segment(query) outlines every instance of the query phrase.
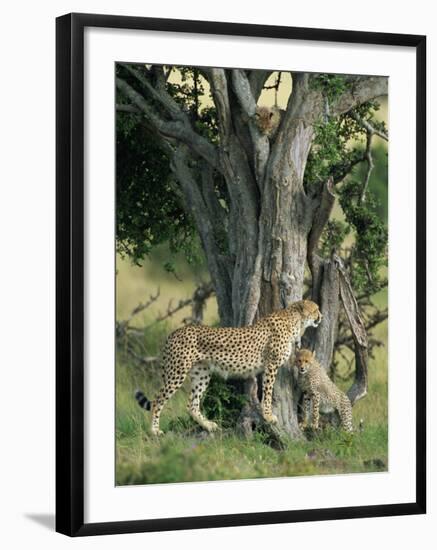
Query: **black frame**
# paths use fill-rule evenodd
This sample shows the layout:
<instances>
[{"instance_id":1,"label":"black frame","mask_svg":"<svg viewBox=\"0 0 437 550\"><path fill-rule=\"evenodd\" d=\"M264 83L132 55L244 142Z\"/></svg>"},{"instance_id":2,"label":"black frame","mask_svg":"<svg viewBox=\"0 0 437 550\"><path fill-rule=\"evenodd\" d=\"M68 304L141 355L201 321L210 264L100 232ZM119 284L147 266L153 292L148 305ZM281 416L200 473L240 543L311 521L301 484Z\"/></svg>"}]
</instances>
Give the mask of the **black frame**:
<instances>
[{"instance_id":1,"label":"black frame","mask_svg":"<svg viewBox=\"0 0 437 550\"><path fill-rule=\"evenodd\" d=\"M56 272L57 276L56 299L56 462L56 530L70 536L77 536L250 525L418 514L426 513L426 308L426 192L425 188L426 168L426 37L422 36L229 23L87 14L68 14L56 19L56 121L57 143L56 154L57 206ZM84 305L84 180L83 176L84 160L84 27L100 27L245 36L415 47L417 64L416 75L416 189L417 197L416 220L416 305L417 339L416 366L416 502L398 504L239 514L84 524Z\"/></svg>"}]
</instances>

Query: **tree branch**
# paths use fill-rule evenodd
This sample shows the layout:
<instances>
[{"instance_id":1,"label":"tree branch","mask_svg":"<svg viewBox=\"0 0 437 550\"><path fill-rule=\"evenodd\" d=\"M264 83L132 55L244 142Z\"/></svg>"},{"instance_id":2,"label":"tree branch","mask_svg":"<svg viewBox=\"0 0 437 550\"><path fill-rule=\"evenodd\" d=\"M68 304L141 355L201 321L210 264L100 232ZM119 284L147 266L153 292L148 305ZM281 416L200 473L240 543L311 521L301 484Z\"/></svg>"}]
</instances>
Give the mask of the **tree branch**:
<instances>
[{"instance_id":1,"label":"tree branch","mask_svg":"<svg viewBox=\"0 0 437 550\"><path fill-rule=\"evenodd\" d=\"M188 120L180 119L171 121L167 121L157 114L157 110L152 107L141 94L140 94L123 79L117 77L116 82L117 87L146 117L153 125L162 136L179 140L212 165L217 170L221 171L217 150L212 144L193 130Z\"/></svg>"},{"instance_id":2,"label":"tree branch","mask_svg":"<svg viewBox=\"0 0 437 550\"><path fill-rule=\"evenodd\" d=\"M317 275L313 280L312 299L317 302L323 315L321 325L316 329L307 329L308 334L304 339L311 342L311 348L315 351L317 359L328 369L331 366L336 338L340 305L339 286L339 274L337 265L334 257L327 259L322 259L317 257L316 264L318 268L314 270Z\"/></svg>"},{"instance_id":3,"label":"tree branch","mask_svg":"<svg viewBox=\"0 0 437 550\"><path fill-rule=\"evenodd\" d=\"M388 318L388 310L387 308L381 311L377 311L366 323L365 328L368 335L372 329L382 322ZM352 347L354 343L353 336L349 335L350 334L346 334L336 339L336 344L335 342L336 347L342 346L346 346L350 348Z\"/></svg>"},{"instance_id":4,"label":"tree branch","mask_svg":"<svg viewBox=\"0 0 437 550\"><path fill-rule=\"evenodd\" d=\"M308 239L308 246L307 253L308 263L311 269L313 263L313 256L317 249L318 244L324 228L330 217L335 201L335 195L333 192L333 187L334 181L331 175L323 186L320 196L318 205L316 209L312 226Z\"/></svg>"},{"instance_id":5,"label":"tree branch","mask_svg":"<svg viewBox=\"0 0 437 550\"><path fill-rule=\"evenodd\" d=\"M118 112L122 112L134 114L140 114L143 112L133 105L127 104L116 104L116 109Z\"/></svg>"},{"instance_id":6,"label":"tree branch","mask_svg":"<svg viewBox=\"0 0 437 550\"><path fill-rule=\"evenodd\" d=\"M367 133L372 135L376 135L386 141L388 141L388 134L374 127L370 122L370 121L362 119L357 113L353 112L352 112L347 115L354 119L357 123L365 129Z\"/></svg>"},{"instance_id":7,"label":"tree branch","mask_svg":"<svg viewBox=\"0 0 437 550\"><path fill-rule=\"evenodd\" d=\"M362 204L365 200L366 193L368 188L372 171L373 171L374 165L371 147L373 133L367 131L367 136L365 154L365 159L366 157L368 167L367 168L366 174L361 192L360 201Z\"/></svg>"},{"instance_id":8,"label":"tree branch","mask_svg":"<svg viewBox=\"0 0 437 550\"><path fill-rule=\"evenodd\" d=\"M257 102L264 86L264 84L269 77L272 71L260 70L253 70L249 72L248 77L253 96L256 102Z\"/></svg>"},{"instance_id":9,"label":"tree branch","mask_svg":"<svg viewBox=\"0 0 437 550\"><path fill-rule=\"evenodd\" d=\"M228 228L227 212L221 204L217 195L215 188L215 180L214 182L215 173L211 166L203 161L200 168L201 180L201 193L211 219L218 240L219 240L218 235L220 234L227 237L227 226Z\"/></svg>"},{"instance_id":10,"label":"tree branch","mask_svg":"<svg viewBox=\"0 0 437 550\"><path fill-rule=\"evenodd\" d=\"M147 91L151 98L161 104L166 110L173 120L179 120L185 124L190 124L187 116L180 108L176 102L165 90L161 83L159 87L159 93L150 82L147 77L136 69L130 64L121 64L130 74L134 76Z\"/></svg>"},{"instance_id":11,"label":"tree branch","mask_svg":"<svg viewBox=\"0 0 437 550\"><path fill-rule=\"evenodd\" d=\"M342 94L335 104L331 106L331 115L339 115L347 112L361 104L380 96L387 95L388 91L388 78L380 76L362 76L358 77L352 77L347 81L350 85L347 91Z\"/></svg>"},{"instance_id":12,"label":"tree branch","mask_svg":"<svg viewBox=\"0 0 437 550\"><path fill-rule=\"evenodd\" d=\"M160 291L158 287L155 295L151 294L148 299L144 304L140 303L133 309L128 318L124 320L117 323L116 330L117 335L120 336L124 334L129 328L129 324L136 315L148 308L160 297Z\"/></svg>"},{"instance_id":13,"label":"tree branch","mask_svg":"<svg viewBox=\"0 0 437 550\"><path fill-rule=\"evenodd\" d=\"M259 189L262 190L265 170L269 155L270 147L268 136L262 134L255 123L256 101L252 93L251 87L245 71L236 68L232 72L232 82L234 91L238 99L240 106L248 121L249 129L253 148L254 166Z\"/></svg>"},{"instance_id":14,"label":"tree branch","mask_svg":"<svg viewBox=\"0 0 437 550\"><path fill-rule=\"evenodd\" d=\"M208 80L210 84L211 90L218 115L219 123L219 129L223 144L228 144L230 136L232 132L232 119L229 99L227 77L224 69L216 69L212 68L207 70Z\"/></svg>"},{"instance_id":15,"label":"tree branch","mask_svg":"<svg viewBox=\"0 0 437 550\"><path fill-rule=\"evenodd\" d=\"M289 164L293 166L296 177L294 181L299 182L300 191L305 194L303 186L303 176L314 132L313 125L317 119L321 109L320 104L322 100L321 94L309 88L309 75L305 73L293 73L293 89L288 100L287 107L272 145L269 162L269 166Z\"/></svg>"},{"instance_id":16,"label":"tree branch","mask_svg":"<svg viewBox=\"0 0 437 550\"><path fill-rule=\"evenodd\" d=\"M215 233L213 225L208 215L208 211L194 174L189 165L189 158L184 146L180 146L175 150L171 163L171 167L175 176L179 181L184 192L187 205L195 220L206 256L210 273L217 293L219 312L221 320L226 323L230 323L232 319L232 299L230 295L231 284L229 278L228 267L221 259L221 255L217 245L218 237Z\"/></svg>"},{"instance_id":17,"label":"tree branch","mask_svg":"<svg viewBox=\"0 0 437 550\"><path fill-rule=\"evenodd\" d=\"M355 153L357 154L349 160L349 161L335 167L332 172L334 185L341 182L352 170L357 164L366 160L366 152L360 152Z\"/></svg>"},{"instance_id":18,"label":"tree branch","mask_svg":"<svg viewBox=\"0 0 437 550\"><path fill-rule=\"evenodd\" d=\"M256 110L256 101L252 93L250 83L247 77L246 72L240 69L234 69L231 71L232 77L232 82L233 88L236 94L242 109L249 119L254 117Z\"/></svg>"},{"instance_id":19,"label":"tree branch","mask_svg":"<svg viewBox=\"0 0 437 550\"><path fill-rule=\"evenodd\" d=\"M336 255L335 259L340 276L339 280L340 284L340 294L353 336L355 351L355 375L353 383L347 394L352 404L366 395L368 386L368 339L365 325L348 276L346 271L340 258Z\"/></svg>"}]
</instances>

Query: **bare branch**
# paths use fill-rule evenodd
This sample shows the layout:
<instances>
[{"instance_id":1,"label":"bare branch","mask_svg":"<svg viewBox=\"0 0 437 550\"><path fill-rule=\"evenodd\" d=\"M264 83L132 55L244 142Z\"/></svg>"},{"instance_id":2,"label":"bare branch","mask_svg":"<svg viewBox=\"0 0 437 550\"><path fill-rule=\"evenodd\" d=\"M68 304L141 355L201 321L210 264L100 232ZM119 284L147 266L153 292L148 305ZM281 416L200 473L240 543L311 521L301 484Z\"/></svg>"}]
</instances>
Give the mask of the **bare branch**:
<instances>
[{"instance_id":1,"label":"bare branch","mask_svg":"<svg viewBox=\"0 0 437 550\"><path fill-rule=\"evenodd\" d=\"M138 304L132 311L128 317L128 318L122 321L117 322L116 327L116 332L118 336L121 336L131 329L129 325L133 318L141 312L147 309L159 298L160 294L159 287L155 294L150 295L148 300L144 304L142 303Z\"/></svg>"},{"instance_id":2,"label":"bare branch","mask_svg":"<svg viewBox=\"0 0 437 550\"><path fill-rule=\"evenodd\" d=\"M202 321L204 303L214 292L212 284L205 284L199 286L195 291L192 297L179 301L174 307L171 300L169 303L166 312L157 316L154 321L145 326L142 330L145 331L149 329L156 324L166 320L173 316L178 312L189 305L193 305L193 317L189 319L198 322Z\"/></svg>"},{"instance_id":3,"label":"bare branch","mask_svg":"<svg viewBox=\"0 0 437 550\"><path fill-rule=\"evenodd\" d=\"M160 289L158 288L155 295L150 295L149 299L146 303L142 304L142 303L138 304L132 311L128 318L124 321L124 323L129 324L133 317L137 315L141 312L148 308L159 298L160 294Z\"/></svg>"},{"instance_id":4,"label":"bare branch","mask_svg":"<svg viewBox=\"0 0 437 550\"><path fill-rule=\"evenodd\" d=\"M265 83L269 77L272 71L260 70L251 70L248 77L253 96L256 102L257 102L261 93Z\"/></svg>"},{"instance_id":5,"label":"bare branch","mask_svg":"<svg viewBox=\"0 0 437 550\"><path fill-rule=\"evenodd\" d=\"M122 112L134 114L140 114L143 112L133 105L125 104L116 104L116 109L118 112Z\"/></svg>"},{"instance_id":6,"label":"bare branch","mask_svg":"<svg viewBox=\"0 0 437 550\"><path fill-rule=\"evenodd\" d=\"M233 88L236 94L242 109L246 115L250 118L254 117L256 110L256 101L252 93L250 84L245 71L240 69L233 69L231 73L232 75L232 82Z\"/></svg>"},{"instance_id":7,"label":"bare branch","mask_svg":"<svg viewBox=\"0 0 437 550\"><path fill-rule=\"evenodd\" d=\"M276 141L281 141L286 138L296 118L303 120L307 114L307 109L312 110L312 102L306 100L309 90L309 75L306 73L293 73L293 90L289 97L285 113L277 135Z\"/></svg>"},{"instance_id":8,"label":"bare branch","mask_svg":"<svg viewBox=\"0 0 437 550\"><path fill-rule=\"evenodd\" d=\"M307 253L309 266L311 267L313 263L313 254L316 252L318 243L324 228L330 217L335 201L335 195L333 192L333 185L334 181L332 175L323 186L318 206L315 212L314 219L308 239L308 246Z\"/></svg>"},{"instance_id":9,"label":"bare branch","mask_svg":"<svg viewBox=\"0 0 437 550\"><path fill-rule=\"evenodd\" d=\"M192 299L192 312L191 321L197 323L201 323L203 319L203 313L205 306L206 302L210 296L214 293L214 289L211 283L198 286L193 294Z\"/></svg>"},{"instance_id":10,"label":"bare branch","mask_svg":"<svg viewBox=\"0 0 437 550\"><path fill-rule=\"evenodd\" d=\"M304 193L303 184L303 175L314 132L313 125L321 111L322 98L320 93L309 89L309 75L305 73L293 73L293 90L289 97L287 106L272 146L269 162L269 166L280 165L287 161L291 161L302 193Z\"/></svg>"},{"instance_id":11,"label":"bare branch","mask_svg":"<svg viewBox=\"0 0 437 550\"><path fill-rule=\"evenodd\" d=\"M218 245L220 235L216 235L215 228L208 214L208 207L206 205L195 176L189 165L189 158L187 152L182 145L175 150L171 163L171 167L175 176L179 181L183 190L187 205L195 220L206 256L210 273L216 290L218 295L218 303L220 318L224 320L232 319L232 299L230 293L231 286L229 276L228 265L222 259Z\"/></svg>"},{"instance_id":12,"label":"bare branch","mask_svg":"<svg viewBox=\"0 0 437 550\"><path fill-rule=\"evenodd\" d=\"M381 311L377 311L365 325L366 332L369 334L371 330L388 318L388 310L387 308ZM336 343L336 347L345 346L351 348L354 343L353 336L346 334L341 337L337 338Z\"/></svg>"},{"instance_id":13,"label":"bare branch","mask_svg":"<svg viewBox=\"0 0 437 550\"><path fill-rule=\"evenodd\" d=\"M352 112L348 114L352 118L361 126L365 129L367 133L372 135L376 135L386 141L388 141L388 135L382 131L376 128L367 120L365 120L360 117L354 112Z\"/></svg>"},{"instance_id":14,"label":"bare branch","mask_svg":"<svg viewBox=\"0 0 437 550\"><path fill-rule=\"evenodd\" d=\"M305 340L309 339L312 343L317 358L327 369L331 365L336 337L340 305L339 288L339 272L334 258L324 260L317 258L317 279L313 284L313 299L318 303L323 316L322 321L317 330L311 329L307 329L308 335Z\"/></svg>"},{"instance_id":15,"label":"bare branch","mask_svg":"<svg viewBox=\"0 0 437 550\"><path fill-rule=\"evenodd\" d=\"M159 297L159 291L154 295L152 295L146 304L140 304L133 310L128 319L118 322L116 332L118 349L127 352L138 364L149 366L159 361L159 357L147 355L146 349L144 345L144 333L156 324L165 320L171 317L183 308L191 305L192 309L191 316L184 319L184 323L190 322L199 323L203 320L203 312L206 302L214 292L213 287L211 283L204 283L196 288L191 298L184 300L180 300L176 306L172 306L171 300L168 305L167 310L164 314L160 314L155 320L144 327L130 327L129 323L132 318L140 312L148 308Z\"/></svg>"},{"instance_id":16,"label":"bare branch","mask_svg":"<svg viewBox=\"0 0 437 550\"><path fill-rule=\"evenodd\" d=\"M352 404L366 395L368 386L368 340L366 328L347 273L340 258L337 255L335 258L340 276L339 280L340 284L340 294L353 336L355 351L355 377L352 385L347 394Z\"/></svg>"},{"instance_id":17,"label":"bare branch","mask_svg":"<svg viewBox=\"0 0 437 550\"><path fill-rule=\"evenodd\" d=\"M269 155L270 147L269 140L267 136L261 133L255 123L256 103L255 99L252 93L250 84L245 71L235 68L232 72L232 80L233 88L242 109L248 120L249 129L253 148L254 165L259 189L262 190L265 171Z\"/></svg>"},{"instance_id":18,"label":"bare branch","mask_svg":"<svg viewBox=\"0 0 437 550\"><path fill-rule=\"evenodd\" d=\"M361 193L360 198L360 202L364 202L370 179L374 166L373 158L372 154L371 145L373 134L374 133L368 132L367 135L365 155L367 162L368 166Z\"/></svg>"},{"instance_id":19,"label":"bare branch","mask_svg":"<svg viewBox=\"0 0 437 550\"><path fill-rule=\"evenodd\" d=\"M228 86L226 73L224 69L216 69L212 68L207 70L208 79L210 84L211 90L218 115L219 123L219 128L223 143L227 144L232 130L232 119L228 91Z\"/></svg>"},{"instance_id":20,"label":"bare branch","mask_svg":"<svg viewBox=\"0 0 437 550\"><path fill-rule=\"evenodd\" d=\"M366 151L357 154L348 161L341 165L334 168L332 172L334 184L341 182L352 170L357 164L366 160Z\"/></svg>"},{"instance_id":21,"label":"bare branch","mask_svg":"<svg viewBox=\"0 0 437 550\"><path fill-rule=\"evenodd\" d=\"M186 124L189 123L187 115L184 113L176 102L165 90L161 83L159 87L159 93L150 82L148 78L142 73L136 69L130 64L121 64L124 68L138 80L147 91L150 96L156 101L160 103L166 110L174 120L180 120Z\"/></svg>"},{"instance_id":22,"label":"bare branch","mask_svg":"<svg viewBox=\"0 0 437 550\"><path fill-rule=\"evenodd\" d=\"M219 177L210 165L202 161L203 164L200 166L201 184L200 188L202 196L210 216L216 235L227 235L228 222L227 217L227 212L220 202L215 189L215 178Z\"/></svg>"}]
</instances>

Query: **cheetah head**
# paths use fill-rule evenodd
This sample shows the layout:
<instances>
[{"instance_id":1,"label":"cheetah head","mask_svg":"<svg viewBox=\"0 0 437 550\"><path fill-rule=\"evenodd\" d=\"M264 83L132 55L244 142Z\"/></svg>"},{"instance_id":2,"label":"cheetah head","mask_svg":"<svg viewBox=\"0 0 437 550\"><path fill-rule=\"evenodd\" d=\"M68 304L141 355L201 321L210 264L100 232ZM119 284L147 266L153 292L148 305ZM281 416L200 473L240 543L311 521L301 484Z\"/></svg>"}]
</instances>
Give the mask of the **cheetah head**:
<instances>
[{"instance_id":1,"label":"cheetah head","mask_svg":"<svg viewBox=\"0 0 437 550\"><path fill-rule=\"evenodd\" d=\"M315 356L313 352L307 349L302 349L297 352L295 362L299 374L303 375L307 373L309 368L314 361L315 360Z\"/></svg>"},{"instance_id":2,"label":"cheetah head","mask_svg":"<svg viewBox=\"0 0 437 550\"><path fill-rule=\"evenodd\" d=\"M317 327L320 323L322 319L322 315L317 304L310 300L302 300L298 302L297 301L296 305L301 314L305 324L305 327L311 327L309 326Z\"/></svg>"}]
</instances>

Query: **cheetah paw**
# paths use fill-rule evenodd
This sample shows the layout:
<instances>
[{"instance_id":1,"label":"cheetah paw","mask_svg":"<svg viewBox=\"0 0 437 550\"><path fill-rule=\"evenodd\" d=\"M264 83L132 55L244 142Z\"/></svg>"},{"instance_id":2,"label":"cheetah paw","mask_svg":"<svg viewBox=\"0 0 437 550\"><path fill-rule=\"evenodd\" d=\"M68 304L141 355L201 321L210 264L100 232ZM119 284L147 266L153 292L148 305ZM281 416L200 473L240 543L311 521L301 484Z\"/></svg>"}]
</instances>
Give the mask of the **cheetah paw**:
<instances>
[{"instance_id":1,"label":"cheetah paw","mask_svg":"<svg viewBox=\"0 0 437 550\"><path fill-rule=\"evenodd\" d=\"M216 423L212 421L209 421L205 423L205 429L209 432L213 432L219 430L219 425Z\"/></svg>"},{"instance_id":2,"label":"cheetah paw","mask_svg":"<svg viewBox=\"0 0 437 550\"><path fill-rule=\"evenodd\" d=\"M264 414L263 416L265 421L271 424L276 424L278 423L278 419L277 416L271 413L272 414Z\"/></svg>"}]
</instances>

